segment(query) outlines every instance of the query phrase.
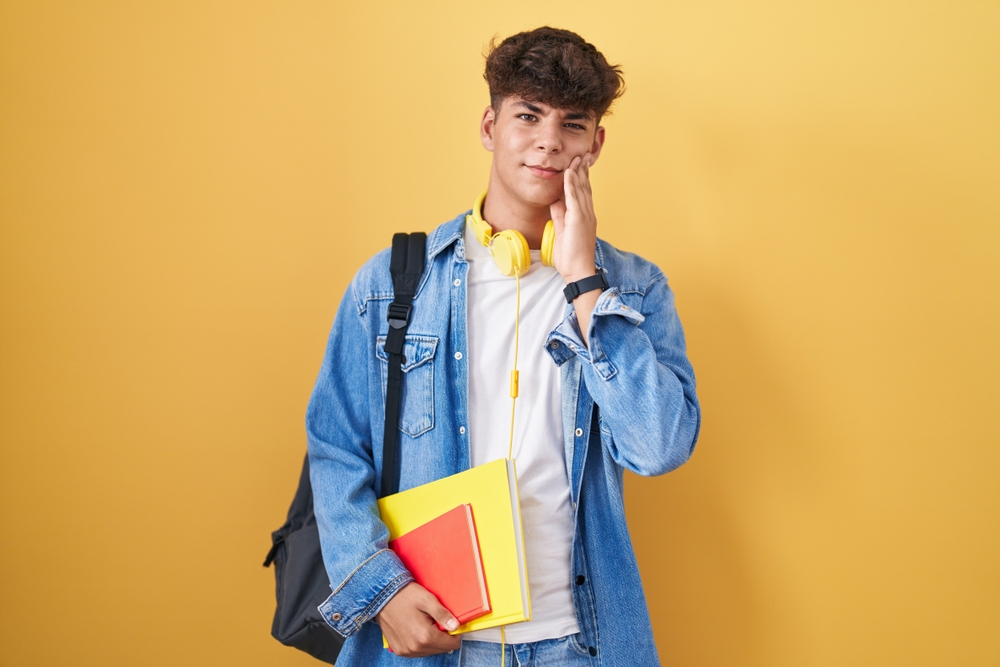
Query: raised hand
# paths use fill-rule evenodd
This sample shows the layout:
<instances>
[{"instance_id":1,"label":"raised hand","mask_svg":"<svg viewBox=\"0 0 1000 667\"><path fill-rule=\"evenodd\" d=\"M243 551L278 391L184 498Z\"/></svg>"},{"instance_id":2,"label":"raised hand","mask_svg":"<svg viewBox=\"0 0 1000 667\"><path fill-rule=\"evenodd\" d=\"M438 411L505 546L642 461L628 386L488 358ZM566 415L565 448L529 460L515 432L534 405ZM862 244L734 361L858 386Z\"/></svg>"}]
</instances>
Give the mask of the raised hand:
<instances>
[{"instance_id":1,"label":"raised hand","mask_svg":"<svg viewBox=\"0 0 1000 667\"><path fill-rule=\"evenodd\" d=\"M590 152L574 158L564 173L564 196L549 207L556 234L553 256L554 265L567 284L595 274L595 254L597 220L594 211L592 191L589 176L589 169L594 160Z\"/></svg>"},{"instance_id":2,"label":"raised hand","mask_svg":"<svg viewBox=\"0 0 1000 667\"><path fill-rule=\"evenodd\" d=\"M549 207L556 234L553 256L554 265L567 284L596 274L595 254L597 221L594 211L592 191L589 176L589 169L593 162L593 155L588 152L584 156L574 158L564 173L564 197ZM573 303L584 344L589 344L587 338L591 314L599 296L600 291L592 291L579 295Z\"/></svg>"}]
</instances>

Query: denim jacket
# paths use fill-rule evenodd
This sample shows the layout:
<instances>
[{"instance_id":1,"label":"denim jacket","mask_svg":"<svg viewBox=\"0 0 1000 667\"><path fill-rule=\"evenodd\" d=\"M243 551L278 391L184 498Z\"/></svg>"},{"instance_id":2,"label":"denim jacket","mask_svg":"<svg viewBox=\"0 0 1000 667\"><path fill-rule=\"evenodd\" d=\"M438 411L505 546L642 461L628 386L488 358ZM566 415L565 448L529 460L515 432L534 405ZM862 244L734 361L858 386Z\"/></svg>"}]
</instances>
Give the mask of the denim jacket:
<instances>
[{"instance_id":1,"label":"denim jacket","mask_svg":"<svg viewBox=\"0 0 1000 667\"><path fill-rule=\"evenodd\" d=\"M580 634L570 639L581 653L593 656L594 665L632 667L659 664L639 573L627 528L623 502L623 469L643 475L658 475L678 467L689 458L699 433L700 415L692 366L686 356L684 335L665 276L655 265L598 239L595 260L612 287L600 295L591 318L587 347L583 342L573 308L546 340L548 354L561 369L564 448L575 526L572 554L573 593ZM388 531L379 518L376 501L380 483L387 359L383 348L387 331L387 309L393 298L388 249L371 258L358 272L342 299L307 413L308 442L315 507L325 565L334 591L319 608L329 625L347 638L338 665L396 665L400 660L382 648L380 628L372 620L390 598L413 578L387 545ZM468 469L471 460L468 433L467 300L463 214L428 234L427 265L415 296L411 323L405 340L399 442L401 491ZM460 655L456 652L414 660L413 664L457 667Z\"/></svg>"}]
</instances>

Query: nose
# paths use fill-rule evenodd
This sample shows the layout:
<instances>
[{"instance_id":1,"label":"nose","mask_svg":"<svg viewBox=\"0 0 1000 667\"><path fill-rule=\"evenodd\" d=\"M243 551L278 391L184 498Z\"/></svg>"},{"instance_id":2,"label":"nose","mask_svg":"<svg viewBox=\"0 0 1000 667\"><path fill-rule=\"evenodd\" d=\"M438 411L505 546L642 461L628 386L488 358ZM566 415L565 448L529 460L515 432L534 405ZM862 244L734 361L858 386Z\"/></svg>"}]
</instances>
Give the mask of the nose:
<instances>
[{"instance_id":1,"label":"nose","mask_svg":"<svg viewBox=\"0 0 1000 667\"><path fill-rule=\"evenodd\" d=\"M539 130L536 139L536 148L541 151L554 154L560 152L562 148L562 137L560 124L557 119L547 118L539 124Z\"/></svg>"}]
</instances>

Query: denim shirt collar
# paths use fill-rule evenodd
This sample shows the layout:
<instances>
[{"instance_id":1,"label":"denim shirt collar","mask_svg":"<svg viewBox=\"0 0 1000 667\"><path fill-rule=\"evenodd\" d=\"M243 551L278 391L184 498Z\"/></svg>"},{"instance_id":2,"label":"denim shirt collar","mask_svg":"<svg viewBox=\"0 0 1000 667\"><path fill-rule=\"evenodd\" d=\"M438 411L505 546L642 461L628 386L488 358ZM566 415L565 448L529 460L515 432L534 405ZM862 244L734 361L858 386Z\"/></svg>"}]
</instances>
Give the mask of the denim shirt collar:
<instances>
[{"instance_id":1,"label":"denim shirt collar","mask_svg":"<svg viewBox=\"0 0 1000 667\"><path fill-rule=\"evenodd\" d=\"M427 242L427 247L428 259L431 263L439 253L457 241L462 238L465 224L466 216L471 214L471 210L463 213L451 221L443 224L434 229L429 236ZM459 246L464 248L460 242Z\"/></svg>"}]
</instances>

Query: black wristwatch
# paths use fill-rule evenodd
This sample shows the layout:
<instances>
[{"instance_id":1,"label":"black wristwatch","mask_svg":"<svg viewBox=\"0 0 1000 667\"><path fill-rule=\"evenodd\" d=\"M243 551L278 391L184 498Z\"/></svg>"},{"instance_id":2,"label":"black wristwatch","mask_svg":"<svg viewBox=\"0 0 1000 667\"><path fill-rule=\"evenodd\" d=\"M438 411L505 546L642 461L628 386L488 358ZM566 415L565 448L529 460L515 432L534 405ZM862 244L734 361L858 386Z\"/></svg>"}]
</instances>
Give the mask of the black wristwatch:
<instances>
[{"instance_id":1,"label":"black wristwatch","mask_svg":"<svg viewBox=\"0 0 1000 667\"><path fill-rule=\"evenodd\" d=\"M599 269L595 275L567 284L563 291L567 301L570 305L581 294L598 289L605 292L610 286L608 283L603 269Z\"/></svg>"}]
</instances>

